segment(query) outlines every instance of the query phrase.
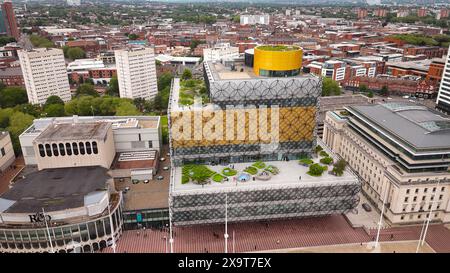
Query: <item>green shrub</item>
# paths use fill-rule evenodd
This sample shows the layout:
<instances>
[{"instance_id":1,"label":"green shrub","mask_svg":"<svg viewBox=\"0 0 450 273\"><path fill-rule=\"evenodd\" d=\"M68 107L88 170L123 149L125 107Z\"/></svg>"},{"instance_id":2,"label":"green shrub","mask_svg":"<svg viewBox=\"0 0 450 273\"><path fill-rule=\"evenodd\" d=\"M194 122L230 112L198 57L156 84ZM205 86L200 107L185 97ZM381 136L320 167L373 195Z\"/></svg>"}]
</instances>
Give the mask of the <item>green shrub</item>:
<instances>
[{"instance_id":1,"label":"green shrub","mask_svg":"<svg viewBox=\"0 0 450 273\"><path fill-rule=\"evenodd\" d=\"M324 149L319 145L318 144L315 148L315 152L318 153L322 151Z\"/></svg>"},{"instance_id":2,"label":"green shrub","mask_svg":"<svg viewBox=\"0 0 450 273\"><path fill-rule=\"evenodd\" d=\"M314 163L315 162L311 159L307 158L303 158L299 160L299 163L303 165L308 165L308 166Z\"/></svg>"},{"instance_id":3,"label":"green shrub","mask_svg":"<svg viewBox=\"0 0 450 273\"><path fill-rule=\"evenodd\" d=\"M212 180L216 182L223 182L223 181L225 177L220 174L217 173L212 176Z\"/></svg>"},{"instance_id":4,"label":"green shrub","mask_svg":"<svg viewBox=\"0 0 450 273\"><path fill-rule=\"evenodd\" d=\"M260 161L256 161L252 166L257 167L255 168L262 169L266 167L264 166L266 166L264 162Z\"/></svg>"},{"instance_id":5,"label":"green shrub","mask_svg":"<svg viewBox=\"0 0 450 273\"><path fill-rule=\"evenodd\" d=\"M347 164L345 160L341 159L340 159L333 165L334 167L332 171L336 176L342 176L344 172L345 168Z\"/></svg>"},{"instance_id":6,"label":"green shrub","mask_svg":"<svg viewBox=\"0 0 450 273\"><path fill-rule=\"evenodd\" d=\"M253 175L256 175L258 171L257 168L253 167L254 166L251 166L247 167L245 170L244 168L244 172L246 172Z\"/></svg>"},{"instance_id":7,"label":"green shrub","mask_svg":"<svg viewBox=\"0 0 450 273\"><path fill-rule=\"evenodd\" d=\"M333 163L333 159L330 157L325 157L321 159L320 158L320 162L323 164L329 165Z\"/></svg>"},{"instance_id":8,"label":"green shrub","mask_svg":"<svg viewBox=\"0 0 450 273\"><path fill-rule=\"evenodd\" d=\"M265 169L267 171L271 172L271 173L276 175L277 174L279 173L279 169L276 167L272 165L268 165Z\"/></svg>"},{"instance_id":9,"label":"green shrub","mask_svg":"<svg viewBox=\"0 0 450 273\"><path fill-rule=\"evenodd\" d=\"M327 166L321 166L320 164L316 163L309 166L309 171L307 173L312 176L321 176L324 171L328 169Z\"/></svg>"},{"instance_id":10,"label":"green shrub","mask_svg":"<svg viewBox=\"0 0 450 273\"><path fill-rule=\"evenodd\" d=\"M184 184L188 183L190 179L189 180L189 176L183 175L182 174L182 179L181 183Z\"/></svg>"},{"instance_id":11,"label":"green shrub","mask_svg":"<svg viewBox=\"0 0 450 273\"><path fill-rule=\"evenodd\" d=\"M224 168L222 171L222 174L226 176L233 176L237 174L237 171L233 169L226 167L228 168Z\"/></svg>"},{"instance_id":12,"label":"green shrub","mask_svg":"<svg viewBox=\"0 0 450 273\"><path fill-rule=\"evenodd\" d=\"M321 151L320 154L320 156L325 157L329 157L329 154L327 152L323 151Z\"/></svg>"}]
</instances>

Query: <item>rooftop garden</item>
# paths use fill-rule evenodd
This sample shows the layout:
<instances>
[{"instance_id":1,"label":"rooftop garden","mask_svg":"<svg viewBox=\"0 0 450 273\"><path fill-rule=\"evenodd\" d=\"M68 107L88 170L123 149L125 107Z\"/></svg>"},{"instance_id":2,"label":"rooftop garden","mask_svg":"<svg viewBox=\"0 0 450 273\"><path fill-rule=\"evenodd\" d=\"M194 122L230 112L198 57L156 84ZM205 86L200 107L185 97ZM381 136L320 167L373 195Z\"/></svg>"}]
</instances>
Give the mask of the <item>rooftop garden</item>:
<instances>
[{"instance_id":1,"label":"rooftop garden","mask_svg":"<svg viewBox=\"0 0 450 273\"><path fill-rule=\"evenodd\" d=\"M202 103L206 103L209 102L209 98L207 92L207 90L205 84L203 80L195 79L187 79L181 81L180 84L179 100L179 104L182 105L186 106L193 105L195 97L201 97L202 101Z\"/></svg>"},{"instance_id":2,"label":"rooftop garden","mask_svg":"<svg viewBox=\"0 0 450 273\"><path fill-rule=\"evenodd\" d=\"M216 174L215 172L211 170L207 167L203 165L202 165L189 164L182 167L182 184L185 184L191 181L194 183L199 184L207 184L212 176Z\"/></svg>"},{"instance_id":3,"label":"rooftop garden","mask_svg":"<svg viewBox=\"0 0 450 273\"><path fill-rule=\"evenodd\" d=\"M267 51L292 51L297 50L300 48L296 46L278 45L261 45L263 46L258 46L257 49Z\"/></svg>"}]
</instances>

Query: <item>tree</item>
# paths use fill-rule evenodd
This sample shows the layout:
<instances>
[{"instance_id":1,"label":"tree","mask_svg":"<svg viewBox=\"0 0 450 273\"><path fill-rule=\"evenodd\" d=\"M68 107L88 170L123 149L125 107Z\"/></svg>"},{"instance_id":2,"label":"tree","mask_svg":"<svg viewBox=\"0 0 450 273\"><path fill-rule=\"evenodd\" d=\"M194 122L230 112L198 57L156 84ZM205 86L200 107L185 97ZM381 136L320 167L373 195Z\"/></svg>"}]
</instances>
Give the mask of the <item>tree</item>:
<instances>
[{"instance_id":1,"label":"tree","mask_svg":"<svg viewBox=\"0 0 450 273\"><path fill-rule=\"evenodd\" d=\"M339 95L341 94L341 89L336 81L333 80L329 78L324 78L322 84L322 96L326 96Z\"/></svg>"},{"instance_id":2,"label":"tree","mask_svg":"<svg viewBox=\"0 0 450 273\"><path fill-rule=\"evenodd\" d=\"M187 80L192 78L192 74L191 70L190 70L186 68L185 70L184 68L184 70L181 77L183 81L184 80Z\"/></svg>"},{"instance_id":3,"label":"tree","mask_svg":"<svg viewBox=\"0 0 450 273\"><path fill-rule=\"evenodd\" d=\"M365 84L361 84L359 87L359 91L363 93L366 93L368 89L366 85Z\"/></svg>"},{"instance_id":4,"label":"tree","mask_svg":"<svg viewBox=\"0 0 450 273\"><path fill-rule=\"evenodd\" d=\"M240 21L240 16L239 15L235 15L234 17L233 15L232 21L235 23L239 23Z\"/></svg>"},{"instance_id":5,"label":"tree","mask_svg":"<svg viewBox=\"0 0 450 273\"><path fill-rule=\"evenodd\" d=\"M17 105L27 103L28 101L27 93L25 89L21 87L7 87L5 88L0 90L0 107L2 108L6 108L13 107Z\"/></svg>"},{"instance_id":6,"label":"tree","mask_svg":"<svg viewBox=\"0 0 450 273\"><path fill-rule=\"evenodd\" d=\"M109 83L109 85L106 91L106 94L110 96L119 96L119 88L118 79L116 75L112 77Z\"/></svg>"},{"instance_id":7,"label":"tree","mask_svg":"<svg viewBox=\"0 0 450 273\"><path fill-rule=\"evenodd\" d=\"M380 95L384 96L388 96L389 95L389 91L387 86L383 86L381 90L380 91Z\"/></svg>"},{"instance_id":8,"label":"tree","mask_svg":"<svg viewBox=\"0 0 450 273\"><path fill-rule=\"evenodd\" d=\"M65 115L65 110L64 105L58 104L53 104L49 105L45 108L46 116L49 117L60 117Z\"/></svg>"},{"instance_id":9,"label":"tree","mask_svg":"<svg viewBox=\"0 0 450 273\"><path fill-rule=\"evenodd\" d=\"M374 95L373 91L368 91L370 92L366 95L370 98L373 98L374 96Z\"/></svg>"},{"instance_id":10,"label":"tree","mask_svg":"<svg viewBox=\"0 0 450 273\"><path fill-rule=\"evenodd\" d=\"M88 95L89 96L97 97L99 96L98 92L97 92L92 84L88 83L84 83L79 86L76 91L76 96Z\"/></svg>"},{"instance_id":11,"label":"tree","mask_svg":"<svg viewBox=\"0 0 450 273\"><path fill-rule=\"evenodd\" d=\"M44 105L45 107L53 104L59 104L64 106L64 102L60 97L56 95L51 95L53 96L48 97Z\"/></svg>"},{"instance_id":12,"label":"tree","mask_svg":"<svg viewBox=\"0 0 450 273\"><path fill-rule=\"evenodd\" d=\"M16 42L16 39L14 37L6 36L2 36L4 37L0 37L0 46L3 46L7 44L12 42Z\"/></svg>"},{"instance_id":13,"label":"tree","mask_svg":"<svg viewBox=\"0 0 450 273\"><path fill-rule=\"evenodd\" d=\"M192 40L190 47L192 51L193 50L200 44L206 43L204 42L206 41L196 40Z\"/></svg>"},{"instance_id":14,"label":"tree","mask_svg":"<svg viewBox=\"0 0 450 273\"><path fill-rule=\"evenodd\" d=\"M20 149L19 135L23 133L23 131L31 125L34 119L34 117L30 115L22 113L23 112L14 112L10 117L9 125L6 129L10 132L11 137L15 153L20 155L21 147Z\"/></svg>"},{"instance_id":15,"label":"tree","mask_svg":"<svg viewBox=\"0 0 450 273\"><path fill-rule=\"evenodd\" d=\"M72 47L67 50L67 56L68 58L73 60L85 58L86 54L85 54L84 50L79 47Z\"/></svg>"},{"instance_id":16,"label":"tree","mask_svg":"<svg viewBox=\"0 0 450 273\"><path fill-rule=\"evenodd\" d=\"M128 37L130 40L136 40L140 37L136 34L132 33L133 34L129 34Z\"/></svg>"},{"instance_id":17,"label":"tree","mask_svg":"<svg viewBox=\"0 0 450 273\"><path fill-rule=\"evenodd\" d=\"M158 85L158 90L162 90L168 86L170 86L173 78L173 76L171 73L167 72L166 72L162 74L158 77L157 87Z\"/></svg>"},{"instance_id":18,"label":"tree","mask_svg":"<svg viewBox=\"0 0 450 273\"><path fill-rule=\"evenodd\" d=\"M322 174L326 169L326 168L317 163L316 163L309 166L309 171L307 172L309 175L316 176L321 176Z\"/></svg>"},{"instance_id":19,"label":"tree","mask_svg":"<svg viewBox=\"0 0 450 273\"><path fill-rule=\"evenodd\" d=\"M134 105L130 102L122 102L117 108L116 112L116 116L132 116L141 115L141 114L138 110L135 105Z\"/></svg>"},{"instance_id":20,"label":"tree","mask_svg":"<svg viewBox=\"0 0 450 273\"><path fill-rule=\"evenodd\" d=\"M337 176L342 176L344 171L347 164L345 160L341 159L340 159L332 166L334 166L332 172Z\"/></svg>"}]
</instances>

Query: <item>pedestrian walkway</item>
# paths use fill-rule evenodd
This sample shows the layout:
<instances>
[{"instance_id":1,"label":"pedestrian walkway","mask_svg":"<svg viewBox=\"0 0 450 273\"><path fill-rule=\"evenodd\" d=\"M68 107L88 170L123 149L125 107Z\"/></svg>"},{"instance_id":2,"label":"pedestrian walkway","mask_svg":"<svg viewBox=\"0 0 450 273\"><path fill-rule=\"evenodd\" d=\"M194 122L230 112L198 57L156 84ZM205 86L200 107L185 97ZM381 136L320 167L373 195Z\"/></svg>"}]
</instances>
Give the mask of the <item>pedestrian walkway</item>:
<instances>
[{"instance_id":1,"label":"pedestrian walkway","mask_svg":"<svg viewBox=\"0 0 450 273\"><path fill-rule=\"evenodd\" d=\"M288 249L305 247L368 243L376 237L376 229L372 229L367 232L362 228L352 228L343 215L328 216L302 219L280 220L268 222L253 222L233 223L228 225L229 238L228 243L228 252L251 252L278 249ZM224 253L224 225L215 225L201 225L185 227L174 227L174 242L173 247L175 253ZM125 231L117 243L117 252L140 253L159 253L170 252L170 246L167 239L168 233L160 230L140 230L139 235L135 231ZM426 240L430 247L437 252L450 252L450 231L442 225L430 225ZM380 241L418 241L421 227L399 227L383 229L380 235ZM111 247L102 251L108 253L112 252ZM144 232L148 235L144 238ZM234 244L233 241L233 230L234 232Z\"/></svg>"}]
</instances>

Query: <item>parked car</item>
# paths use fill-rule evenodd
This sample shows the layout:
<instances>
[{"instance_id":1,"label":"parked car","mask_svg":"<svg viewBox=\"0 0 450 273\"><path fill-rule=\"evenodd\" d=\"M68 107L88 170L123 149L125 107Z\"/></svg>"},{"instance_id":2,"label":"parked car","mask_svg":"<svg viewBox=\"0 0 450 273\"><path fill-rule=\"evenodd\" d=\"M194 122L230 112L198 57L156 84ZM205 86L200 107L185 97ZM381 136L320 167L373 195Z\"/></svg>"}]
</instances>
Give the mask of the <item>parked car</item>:
<instances>
[{"instance_id":1,"label":"parked car","mask_svg":"<svg viewBox=\"0 0 450 273\"><path fill-rule=\"evenodd\" d=\"M163 167L163 170L169 170L169 168L170 167L167 166Z\"/></svg>"},{"instance_id":2,"label":"parked car","mask_svg":"<svg viewBox=\"0 0 450 273\"><path fill-rule=\"evenodd\" d=\"M363 202L362 206L364 210L368 212L372 211L372 208L368 205L370 204L364 203Z\"/></svg>"},{"instance_id":3,"label":"parked car","mask_svg":"<svg viewBox=\"0 0 450 273\"><path fill-rule=\"evenodd\" d=\"M163 180L164 177L160 175L159 177L158 175L156 179L159 180Z\"/></svg>"},{"instance_id":4,"label":"parked car","mask_svg":"<svg viewBox=\"0 0 450 273\"><path fill-rule=\"evenodd\" d=\"M144 184L148 184L149 182L149 180L147 179L143 181Z\"/></svg>"},{"instance_id":5,"label":"parked car","mask_svg":"<svg viewBox=\"0 0 450 273\"><path fill-rule=\"evenodd\" d=\"M132 182L132 184L138 184L139 182L139 180L135 179L133 179Z\"/></svg>"},{"instance_id":6,"label":"parked car","mask_svg":"<svg viewBox=\"0 0 450 273\"><path fill-rule=\"evenodd\" d=\"M165 161L165 159L166 158L162 157L161 156L160 161Z\"/></svg>"}]
</instances>

